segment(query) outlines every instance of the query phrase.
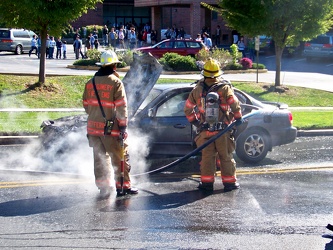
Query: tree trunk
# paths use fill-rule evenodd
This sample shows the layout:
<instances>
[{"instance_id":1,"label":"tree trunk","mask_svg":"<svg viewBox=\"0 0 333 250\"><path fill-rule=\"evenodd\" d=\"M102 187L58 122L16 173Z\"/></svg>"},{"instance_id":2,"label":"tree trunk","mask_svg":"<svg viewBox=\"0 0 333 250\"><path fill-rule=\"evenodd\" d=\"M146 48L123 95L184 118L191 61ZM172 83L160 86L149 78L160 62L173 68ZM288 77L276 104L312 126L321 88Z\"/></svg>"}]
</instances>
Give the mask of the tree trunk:
<instances>
[{"instance_id":1,"label":"tree trunk","mask_svg":"<svg viewBox=\"0 0 333 250\"><path fill-rule=\"evenodd\" d=\"M276 70L275 83L275 87L277 87L281 85L281 77L280 79L281 73L281 64L283 49L285 48L281 48L277 46L275 46L276 60L275 59L276 63Z\"/></svg>"},{"instance_id":2,"label":"tree trunk","mask_svg":"<svg viewBox=\"0 0 333 250\"><path fill-rule=\"evenodd\" d=\"M45 80L46 76L45 72L46 48L47 34L47 30L46 28L42 28L40 32L41 42L40 60L39 71L39 84L41 85L45 84Z\"/></svg>"}]
</instances>

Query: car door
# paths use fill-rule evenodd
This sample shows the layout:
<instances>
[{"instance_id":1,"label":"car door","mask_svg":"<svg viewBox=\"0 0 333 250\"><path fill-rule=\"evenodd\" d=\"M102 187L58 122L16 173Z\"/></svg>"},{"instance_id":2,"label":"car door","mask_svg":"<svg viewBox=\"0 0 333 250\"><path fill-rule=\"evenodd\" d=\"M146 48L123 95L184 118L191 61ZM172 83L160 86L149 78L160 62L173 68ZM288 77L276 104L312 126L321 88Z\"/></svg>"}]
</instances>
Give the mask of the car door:
<instances>
[{"instance_id":1,"label":"car door","mask_svg":"<svg viewBox=\"0 0 333 250\"><path fill-rule=\"evenodd\" d=\"M190 92L177 92L166 96L153 109L153 115L152 115L144 121L147 131L151 137L151 154L174 155L182 155L186 154L192 150L194 145L193 140L194 136L192 126L187 120L184 113L184 106L189 93Z\"/></svg>"},{"instance_id":2,"label":"car door","mask_svg":"<svg viewBox=\"0 0 333 250\"><path fill-rule=\"evenodd\" d=\"M184 41L180 41L178 40L174 42L174 47L172 51L173 52L183 56L187 56L188 54L185 42Z\"/></svg>"},{"instance_id":3,"label":"car door","mask_svg":"<svg viewBox=\"0 0 333 250\"><path fill-rule=\"evenodd\" d=\"M162 43L154 49L152 53L155 57L159 58L163 57L164 54L168 52L172 52L174 45L174 41L168 40L166 40L166 41Z\"/></svg>"}]
</instances>

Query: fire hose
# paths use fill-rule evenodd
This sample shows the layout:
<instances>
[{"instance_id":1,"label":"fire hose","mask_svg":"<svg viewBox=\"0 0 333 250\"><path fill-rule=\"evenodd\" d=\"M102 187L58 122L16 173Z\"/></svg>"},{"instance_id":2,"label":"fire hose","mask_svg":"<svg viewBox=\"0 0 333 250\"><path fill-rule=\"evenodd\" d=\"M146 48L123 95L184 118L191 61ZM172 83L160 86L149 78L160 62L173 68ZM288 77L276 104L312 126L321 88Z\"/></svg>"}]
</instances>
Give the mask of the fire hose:
<instances>
[{"instance_id":1,"label":"fire hose","mask_svg":"<svg viewBox=\"0 0 333 250\"><path fill-rule=\"evenodd\" d=\"M158 173L168 169L175 166L188 159L196 154L220 137L231 129L236 125L236 124L235 120L234 122L230 123L227 127L219 132L219 133L212 137L203 144L184 156L166 165L156 169L142 173L131 175L134 176L139 176L149 174ZM244 120L258 113L258 111L254 111L243 116Z\"/></svg>"}]
</instances>

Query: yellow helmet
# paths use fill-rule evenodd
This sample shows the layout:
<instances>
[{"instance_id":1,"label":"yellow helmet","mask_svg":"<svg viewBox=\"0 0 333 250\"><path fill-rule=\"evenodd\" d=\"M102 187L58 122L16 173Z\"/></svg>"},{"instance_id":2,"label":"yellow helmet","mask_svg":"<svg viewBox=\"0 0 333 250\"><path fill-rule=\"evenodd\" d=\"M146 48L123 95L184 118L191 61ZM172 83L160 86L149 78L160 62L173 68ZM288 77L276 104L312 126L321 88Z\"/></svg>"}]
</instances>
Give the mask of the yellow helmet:
<instances>
[{"instance_id":1,"label":"yellow helmet","mask_svg":"<svg viewBox=\"0 0 333 250\"><path fill-rule=\"evenodd\" d=\"M104 52L103 52L101 56L100 61L99 63L96 63L96 65L103 66L105 66L113 64L120 63L118 57L114 51L108 50Z\"/></svg>"},{"instance_id":2,"label":"yellow helmet","mask_svg":"<svg viewBox=\"0 0 333 250\"><path fill-rule=\"evenodd\" d=\"M215 59L210 58L204 65L203 69L201 73L203 76L211 78L215 78L221 75L222 75L223 72L221 70L219 65Z\"/></svg>"}]
</instances>

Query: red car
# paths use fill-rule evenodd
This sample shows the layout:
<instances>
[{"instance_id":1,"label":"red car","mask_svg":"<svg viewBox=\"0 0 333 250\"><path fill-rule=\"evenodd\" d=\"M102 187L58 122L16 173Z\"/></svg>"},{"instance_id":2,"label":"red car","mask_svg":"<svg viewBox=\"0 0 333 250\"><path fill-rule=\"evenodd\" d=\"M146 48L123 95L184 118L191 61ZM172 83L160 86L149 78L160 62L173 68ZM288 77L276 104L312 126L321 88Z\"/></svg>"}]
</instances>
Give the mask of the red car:
<instances>
[{"instance_id":1,"label":"red car","mask_svg":"<svg viewBox=\"0 0 333 250\"><path fill-rule=\"evenodd\" d=\"M147 47L143 47L135 49L136 51L140 51L141 52L146 53L150 52L154 57L159 58L163 57L164 54L168 52L176 53L183 56L193 56L193 57L203 48L207 49L206 48L206 46L200 41L184 39L166 39L152 46Z\"/></svg>"}]
</instances>

